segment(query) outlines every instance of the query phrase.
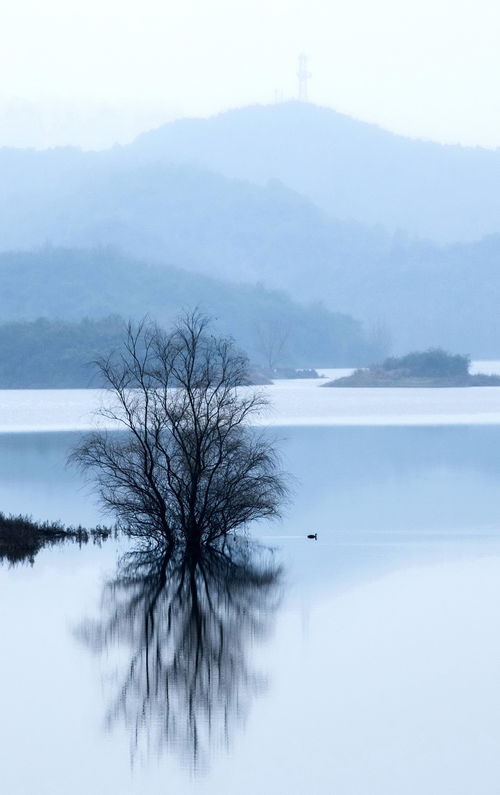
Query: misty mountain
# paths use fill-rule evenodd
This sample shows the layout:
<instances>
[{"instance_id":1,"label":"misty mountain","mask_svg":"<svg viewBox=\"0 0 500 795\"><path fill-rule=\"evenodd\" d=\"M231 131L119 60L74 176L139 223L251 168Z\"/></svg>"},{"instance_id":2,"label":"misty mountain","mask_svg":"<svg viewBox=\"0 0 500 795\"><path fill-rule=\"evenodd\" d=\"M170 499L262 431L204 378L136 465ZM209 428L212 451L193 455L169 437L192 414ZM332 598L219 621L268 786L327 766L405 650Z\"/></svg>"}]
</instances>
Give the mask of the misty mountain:
<instances>
[{"instance_id":1,"label":"misty mountain","mask_svg":"<svg viewBox=\"0 0 500 795\"><path fill-rule=\"evenodd\" d=\"M78 278L72 294L60 306L55 273L45 289L44 274L37 271L40 255L36 255L29 274L12 268L1 287L7 313L9 290L13 290L19 302L13 317L66 317L67 308L78 302L78 315L102 316L118 310L125 316L162 311L157 302L157 285L167 285L178 306L207 301L217 307L226 288L221 281L232 281L232 290L246 291L242 283L260 283L271 289L286 289L291 298L302 303L321 302L329 310L359 317L367 326L382 326L382 338L391 330L395 352L435 345L480 356L497 355L500 338L496 305L500 287L500 242L494 235L480 242L439 246L429 243L392 240L372 228L335 221L309 201L277 182L264 187L216 175L193 166L127 165L68 149L36 154L33 185L27 172L17 188L23 194L4 203L0 217L0 243L13 249L39 247L47 241L57 246L96 248L117 247L129 258L149 261L150 268L138 263L136 279L131 278L136 265L128 265L125 281L130 283L130 297L120 288L120 310L113 305L114 279L123 282L123 274L108 262L100 272L92 253L82 258L76 278L74 265L57 273L64 291L68 279ZM318 357L306 344L307 356L296 361L326 365L324 346L318 342ZM52 176L47 189L41 163L47 155ZM185 290L171 289L173 271L176 283L185 285ZM29 314L23 316L21 301L25 299Z\"/></svg>"},{"instance_id":2,"label":"misty mountain","mask_svg":"<svg viewBox=\"0 0 500 795\"><path fill-rule=\"evenodd\" d=\"M398 353L417 348L441 346L449 350L469 354L475 358L498 358L500 348L500 236L489 236L475 243L457 244L442 248L423 244L392 250L376 270L369 268L355 275L346 271L337 280L337 307L342 310L349 306L349 311L368 321L374 318L385 318L394 333L394 348Z\"/></svg>"},{"instance_id":3,"label":"misty mountain","mask_svg":"<svg viewBox=\"0 0 500 795\"><path fill-rule=\"evenodd\" d=\"M124 157L175 163L190 162L207 167L230 177L242 178L261 184L275 178L305 196L336 218L371 225L380 224L392 231L403 230L409 234L444 242L476 239L490 233L500 232L500 152L480 148L441 144L406 138L338 113L330 109L299 102L249 107L229 111L208 119L182 119L142 135L122 152Z\"/></svg>"},{"instance_id":4,"label":"misty mountain","mask_svg":"<svg viewBox=\"0 0 500 795\"><path fill-rule=\"evenodd\" d=\"M235 162L240 147L229 146L227 135L215 146L219 125L243 129L248 115L250 133L262 116L277 121L291 115L342 121L353 131L358 123L323 109L294 103L231 112L211 120L178 122L141 137L134 145L91 154L68 148L41 152L0 149L0 250L31 249L46 245L87 248L88 254L72 254L71 266L58 268L36 253L26 271L8 255L12 267L2 270L2 310L4 319L47 317L101 317L112 312L136 316L149 312L168 314L181 306L206 302L222 315L232 303L239 308L226 327L252 349L250 326L255 327L257 296L285 289L291 296L274 299L273 315L308 313L316 331L295 342L294 364L304 365L348 362L338 347L333 357L329 331L319 335L320 318L340 312L360 319L368 327L373 327L371 350L386 347L389 328L395 352L435 345L481 357L498 355L500 332L497 309L500 286L500 237L490 236L477 242L442 245L385 234L381 229L335 219L309 199L274 179L264 185L217 174L194 164L168 165L166 140L174 134L179 159L187 158L197 130L215 130L206 136L205 148ZM275 127L261 123L261 138L255 138L252 157L241 156L249 175L256 177L256 162L262 163ZM430 149L452 163L495 158L497 154L432 144ZM359 325L357 342L344 348L355 352L349 364L358 364L368 355ZM375 140L397 143L408 154L415 143L375 130ZM324 158L326 175L331 161L330 149L305 148L307 157ZM486 191L474 193L475 210L470 219L482 220ZM417 212L419 204L403 202L394 182L394 206ZM121 250L125 256L105 254L94 251L111 246ZM376 194L362 196L375 211L379 204ZM252 322L247 321L246 301L253 306ZM296 142L283 143L284 153L301 139L288 136ZM310 302L321 302L325 309L310 310ZM62 304L59 300L57 278L61 280ZM369 125L361 126L366 144ZM427 144L418 144L416 151L427 151ZM463 189L457 172L457 195ZM119 295L119 308L113 304L115 292ZM436 221L445 216L435 209ZM204 151L201 138L198 162ZM353 136L352 147L362 140ZM262 289L245 285L262 283Z\"/></svg>"},{"instance_id":5,"label":"misty mountain","mask_svg":"<svg viewBox=\"0 0 500 795\"><path fill-rule=\"evenodd\" d=\"M215 319L220 332L234 337L256 363L267 364L271 348L277 341L282 343L274 364L300 367L313 366L342 366L367 363L384 353L380 340L368 338L359 322L347 315L331 312L319 305L299 305L282 292L268 290L261 286L235 285L171 267L152 265L128 258L108 249L82 251L47 248L36 252L0 254L0 342L6 336L5 324L15 322L31 322L41 317L75 322L86 318L101 319L109 315L120 315L125 318L139 319L146 314L167 326L182 310L197 306ZM52 347L58 327L45 324L10 331L10 340L15 340L21 369L29 360L27 353L19 348L23 339L32 339L36 349L44 348L43 333ZM91 333L102 335L117 333L112 322L110 328L101 326ZM89 342L79 338L78 345L89 348ZM11 345L6 343L3 347L4 355ZM35 343L37 333L43 336Z\"/></svg>"},{"instance_id":6,"label":"misty mountain","mask_svg":"<svg viewBox=\"0 0 500 795\"><path fill-rule=\"evenodd\" d=\"M357 268L363 263L376 261L388 248L390 241L383 233L357 225L337 222L306 199L277 182L263 187L239 180L229 179L193 166L172 166L149 163L133 165L115 158L114 153L81 153L76 150L60 150L27 154L26 161L16 152L12 162L8 155L0 150L0 178L8 185L0 200L0 250L30 249L49 243L56 246L81 247L114 246L131 255L194 270L215 277L248 282L262 281L272 287L285 288L310 301L322 296L333 308L335 304L309 281L314 272L322 282L322 273L338 266Z\"/></svg>"},{"instance_id":7,"label":"misty mountain","mask_svg":"<svg viewBox=\"0 0 500 795\"><path fill-rule=\"evenodd\" d=\"M446 145L406 138L324 108L305 103L291 102L232 110L207 119L182 119L141 135L131 144L96 153L67 148L42 151L0 149L0 176L2 180L0 210L8 216L13 204L23 203L38 238L43 234L48 214L38 212L56 199L54 210L58 214L57 199L74 197L75 193L123 179L125 174L138 175L143 168L189 164L199 171L207 170L263 186L278 182L313 202L337 220L372 226L379 225L405 234L443 241L471 240L500 231L500 152L478 148ZM0 243L3 250L30 243L19 240L14 231L3 240L3 228ZM49 223L48 236L54 237Z\"/></svg>"}]
</instances>

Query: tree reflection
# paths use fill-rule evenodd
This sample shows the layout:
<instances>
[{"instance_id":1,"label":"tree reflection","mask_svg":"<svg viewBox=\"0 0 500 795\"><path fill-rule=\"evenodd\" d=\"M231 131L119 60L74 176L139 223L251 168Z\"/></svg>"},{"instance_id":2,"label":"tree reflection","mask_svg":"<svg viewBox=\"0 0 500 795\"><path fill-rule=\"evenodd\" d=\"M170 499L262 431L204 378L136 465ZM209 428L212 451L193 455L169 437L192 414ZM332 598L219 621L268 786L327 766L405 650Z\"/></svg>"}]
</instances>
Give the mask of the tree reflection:
<instances>
[{"instance_id":1,"label":"tree reflection","mask_svg":"<svg viewBox=\"0 0 500 795\"><path fill-rule=\"evenodd\" d=\"M262 689L265 679L253 670L247 659L248 647L254 639L265 635L279 600L281 588L281 569L274 561L271 552L244 539L233 538L217 546L204 547L195 554L175 546L146 548L128 553L120 562L116 578L105 586L101 620L84 625L83 638L97 652L118 650L119 688L107 714L110 726L123 720L131 732L134 752L144 748L159 753L168 747L187 757L196 770L206 765L210 750L228 743L235 726L246 717L252 697Z\"/></svg>"}]
</instances>

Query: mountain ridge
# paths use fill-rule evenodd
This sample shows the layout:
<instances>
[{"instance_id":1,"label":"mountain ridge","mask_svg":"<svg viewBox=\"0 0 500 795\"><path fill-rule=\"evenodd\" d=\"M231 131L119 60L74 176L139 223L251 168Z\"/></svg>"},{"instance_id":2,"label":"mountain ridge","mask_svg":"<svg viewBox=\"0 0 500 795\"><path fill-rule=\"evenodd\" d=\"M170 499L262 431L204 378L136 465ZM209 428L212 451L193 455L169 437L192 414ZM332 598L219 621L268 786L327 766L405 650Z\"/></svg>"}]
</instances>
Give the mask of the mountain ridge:
<instances>
[{"instance_id":1,"label":"mountain ridge","mask_svg":"<svg viewBox=\"0 0 500 795\"><path fill-rule=\"evenodd\" d=\"M497 188L500 181L500 151L409 138L320 106L294 101L275 105L257 105L227 111L207 119L185 119L171 122L155 130L143 133L120 151L145 158L166 159L170 162L192 162L215 170L229 177L238 177L262 184L274 178L307 197L337 219L384 226L390 231L401 229L412 235L444 242L478 239L489 233L500 232L500 201Z\"/></svg>"},{"instance_id":2,"label":"mountain ridge","mask_svg":"<svg viewBox=\"0 0 500 795\"><path fill-rule=\"evenodd\" d=\"M132 258L165 267L172 266L218 279L249 284L261 282L271 289L286 289L297 302L323 302L326 309L351 315L374 327L391 329L396 352L417 347L440 346L469 353L477 358L499 355L500 331L497 308L500 297L500 236L498 232L474 242L457 242L447 245L384 232L383 228L334 219L314 201L275 177L267 180L265 186L239 177L227 177L205 166L166 162L151 151L148 155L119 146L109 152L88 154L68 149L40 153L0 152L0 178L5 188L0 196L0 250L33 249L50 242L54 246L95 250L113 246ZM477 219L482 217L481 203L486 197L471 193ZM292 107L276 106L280 113L312 111L296 104ZM20 292L25 285L20 281L16 288ZM103 256L102 268L110 267ZM78 289L87 290L84 281Z\"/></svg>"},{"instance_id":3,"label":"mountain ridge","mask_svg":"<svg viewBox=\"0 0 500 795\"><path fill-rule=\"evenodd\" d=\"M132 167L147 163L186 164L263 186L275 179L297 192L339 221L355 222L371 227L382 226L390 232L401 231L410 235L443 243L477 240L488 234L500 233L500 150L443 143L404 136L372 123L354 118L325 107L294 101L269 105L254 105L225 111L209 117L179 119L140 134L131 143L97 151L85 151L72 147L58 147L46 150L0 148L0 171L9 176L9 161L27 159L32 172L52 170L58 180L86 172L89 167L99 171L104 163L113 168ZM20 168L10 175L15 182Z\"/></svg>"}]
</instances>

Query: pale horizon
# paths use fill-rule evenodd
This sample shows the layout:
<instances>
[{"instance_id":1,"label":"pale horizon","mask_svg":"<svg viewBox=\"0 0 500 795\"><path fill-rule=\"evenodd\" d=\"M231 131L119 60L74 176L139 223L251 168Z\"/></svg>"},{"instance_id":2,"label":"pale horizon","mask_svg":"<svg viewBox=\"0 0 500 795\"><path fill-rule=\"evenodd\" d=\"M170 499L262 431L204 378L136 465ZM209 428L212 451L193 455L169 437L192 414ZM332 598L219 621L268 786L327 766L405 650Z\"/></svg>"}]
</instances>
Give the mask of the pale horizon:
<instances>
[{"instance_id":1,"label":"pale horizon","mask_svg":"<svg viewBox=\"0 0 500 795\"><path fill-rule=\"evenodd\" d=\"M383 0L375 6L367 0L328 4L313 0L306 6L294 0L262 0L235 2L218 0L178 3L147 0L138 8L132 0L45 1L42 9L36 0L19 0L0 11L0 145L43 148L58 145L78 145L84 148L102 148L129 141L140 132L177 118L210 116L231 108L274 102L276 95L289 99L297 98L297 57L303 52L309 55L310 101L407 137L470 146L495 147L500 146L500 98L498 93L500 9L485 0L473 4L448 0L413 2Z\"/></svg>"}]
</instances>

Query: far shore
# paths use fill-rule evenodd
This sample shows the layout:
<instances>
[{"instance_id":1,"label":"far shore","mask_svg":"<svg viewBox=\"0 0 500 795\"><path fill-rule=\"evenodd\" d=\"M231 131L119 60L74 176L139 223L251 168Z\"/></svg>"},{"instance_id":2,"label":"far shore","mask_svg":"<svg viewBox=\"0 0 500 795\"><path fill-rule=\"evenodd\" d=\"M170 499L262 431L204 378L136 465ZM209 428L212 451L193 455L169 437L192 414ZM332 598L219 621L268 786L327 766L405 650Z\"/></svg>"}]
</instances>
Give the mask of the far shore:
<instances>
[{"instance_id":1,"label":"far shore","mask_svg":"<svg viewBox=\"0 0 500 795\"><path fill-rule=\"evenodd\" d=\"M446 388L469 387L500 387L500 375L470 374L465 377L420 377L396 374L382 370L374 369L366 370L357 370L351 375L329 381L320 386L327 387L394 388Z\"/></svg>"}]
</instances>

